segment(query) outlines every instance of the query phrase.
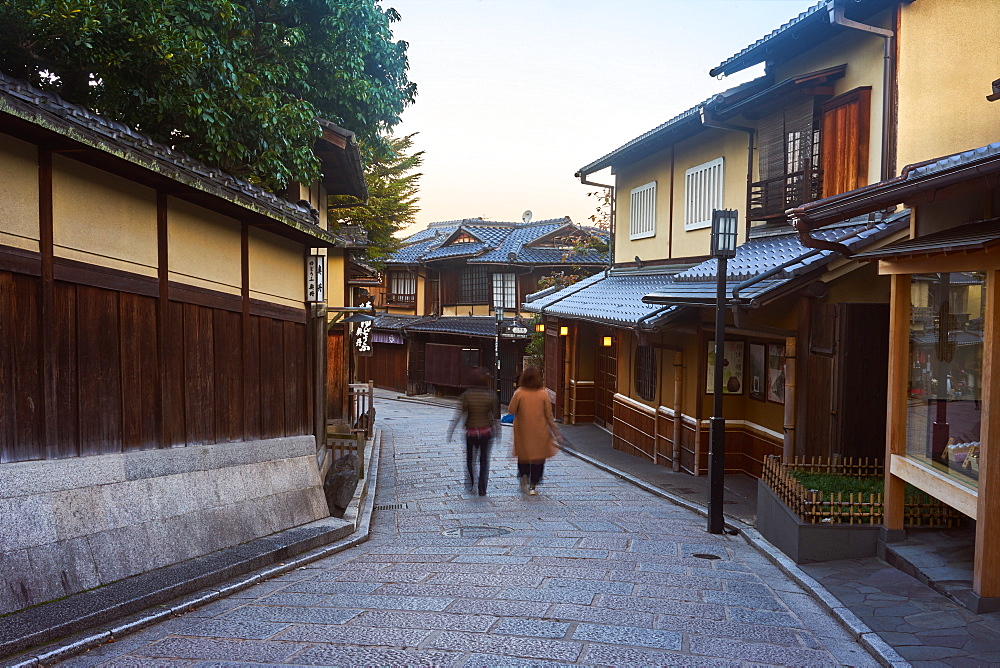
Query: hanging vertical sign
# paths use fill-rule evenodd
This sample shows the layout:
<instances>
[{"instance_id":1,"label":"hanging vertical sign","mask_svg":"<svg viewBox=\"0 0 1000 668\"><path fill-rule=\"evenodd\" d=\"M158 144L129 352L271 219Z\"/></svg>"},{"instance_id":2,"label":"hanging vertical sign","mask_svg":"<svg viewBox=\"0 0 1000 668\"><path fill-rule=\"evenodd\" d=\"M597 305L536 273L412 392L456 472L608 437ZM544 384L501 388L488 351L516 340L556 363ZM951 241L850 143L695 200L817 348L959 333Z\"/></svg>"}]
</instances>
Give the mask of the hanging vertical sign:
<instances>
[{"instance_id":1,"label":"hanging vertical sign","mask_svg":"<svg viewBox=\"0 0 1000 668\"><path fill-rule=\"evenodd\" d=\"M326 256L314 255L309 255L306 259L306 267L307 281L306 292L307 302L314 303L326 303L325 293L326 273Z\"/></svg>"},{"instance_id":2,"label":"hanging vertical sign","mask_svg":"<svg viewBox=\"0 0 1000 668\"><path fill-rule=\"evenodd\" d=\"M373 356L373 349L371 337L372 329L372 320L363 322L355 323L354 331L353 335L355 352L359 356ZM360 306L364 308L369 309L374 305L370 299Z\"/></svg>"}]
</instances>

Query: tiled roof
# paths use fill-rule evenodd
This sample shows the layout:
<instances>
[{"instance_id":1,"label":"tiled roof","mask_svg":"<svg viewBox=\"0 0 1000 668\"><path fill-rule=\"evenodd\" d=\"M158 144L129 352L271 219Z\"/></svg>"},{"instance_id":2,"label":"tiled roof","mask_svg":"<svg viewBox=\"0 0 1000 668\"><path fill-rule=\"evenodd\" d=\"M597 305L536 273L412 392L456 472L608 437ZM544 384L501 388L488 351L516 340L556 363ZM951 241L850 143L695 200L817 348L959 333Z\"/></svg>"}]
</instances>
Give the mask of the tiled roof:
<instances>
[{"instance_id":1,"label":"tiled roof","mask_svg":"<svg viewBox=\"0 0 1000 668\"><path fill-rule=\"evenodd\" d=\"M545 290L530 296L524 307L525 311L628 327L635 326L654 327L679 314L683 306L666 306L662 303L647 303L643 301L646 296L694 304L710 304L716 301L716 260L712 259L689 268L672 271L643 271L615 269L608 272L601 272L556 292ZM728 266L727 294L745 280L806 255L801 262L791 265L769 278L758 282L740 292L740 301L753 302L790 283L797 277L820 268L833 259L833 251L809 249L801 245L793 233L756 238L742 244ZM840 240L851 249L866 246L892 233L906 228L909 222L907 212L870 227L860 224L825 230L823 239ZM857 235L849 239L842 239L851 234Z\"/></svg>"},{"instance_id":2,"label":"tiled roof","mask_svg":"<svg viewBox=\"0 0 1000 668\"><path fill-rule=\"evenodd\" d=\"M237 204L247 209L330 245L338 243L335 236L317 226L313 213L306 207L288 201L254 185L199 162L180 152L161 144L123 124L101 116L78 105L68 103L57 95L43 91L25 82L0 73L0 112L15 116L68 139L113 155L194 189Z\"/></svg>"},{"instance_id":3,"label":"tiled roof","mask_svg":"<svg viewBox=\"0 0 1000 668\"><path fill-rule=\"evenodd\" d=\"M531 296L536 298L523 306L525 311L586 320L621 326L633 326L641 321L652 326L670 313L662 307L643 303L642 296L671 284L673 274L669 272L658 272L613 271L598 273L554 293L544 291ZM659 311L657 319L641 320Z\"/></svg>"},{"instance_id":4,"label":"tiled roof","mask_svg":"<svg viewBox=\"0 0 1000 668\"><path fill-rule=\"evenodd\" d=\"M1000 219L995 218L985 221L964 224L920 237L904 239L872 250L857 254L855 258L865 260L909 257L939 253L956 252L975 252L1000 244Z\"/></svg>"},{"instance_id":5,"label":"tiled roof","mask_svg":"<svg viewBox=\"0 0 1000 668\"><path fill-rule=\"evenodd\" d=\"M409 326L430 318L430 316L420 316L400 314L393 314L386 313L377 315L372 324L372 329L391 330L401 331L404 327Z\"/></svg>"},{"instance_id":6,"label":"tiled roof","mask_svg":"<svg viewBox=\"0 0 1000 668\"><path fill-rule=\"evenodd\" d=\"M784 268L777 277L786 279L805 273L826 262L834 251L824 251L806 257L813 249L804 246L795 233L751 239L738 247L735 257L727 261L727 280L742 282L802 256L802 261ZM866 223L845 227L829 228L813 233L815 238L833 242L857 233L855 237L843 242L851 249L870 244L874 240L882 237L887 229L886 224L879 224L869 229ZM710 281L714 283L717 275L717 260L711 259L675 275L677 283L688 283Z\"/></svg>"},{"instance_id":7,"label":"tiled roof","mask_svg":"<svg viewBox=\"0 0 1000 668\"><path fill-rule=\"evenodd\" d=\"M906 179L911 180L919 179L940 172L976 162L980 160L989 159L1000 155L1000 142L998 142L953 155L947 156L909 170L906 175Z\"/></svg>"},{"instance_id":8,"label":"tiled roof","mask_svg":"<svg viewBox=\"0 0 1000 668\"><path fill-rule=\"evenodd\" d=\"M574 225L568 217L528 223L499 222L487 224L479 219L471 219L472 224L468 221L456 221L452 224L437 224L404 240L405 245L385 260L387 264L408 264L445 259L468 258L469 264L601 264L607 261L607 254L594 250L568 253L557 248L535 248L531 246L534 241L568 226L607 239L607 232L594 228ZM467 233L480 241L443 245L459 231Z\"/></svg>"},{"instance_id":9,"label":"tiled roof","mask_svg":"<svg viewBox=\"0 0 1000 668\"><path fill-rule=\"evenodd\" d=\"M756 64L777 58L779 53L785 52L786 57L810 49L845 29L830 23L829 14L836 0L822 0L727 59L709 71L709 76L729 75L740 71ZM892 4L893 0L854 0L849 4L845 3L852 14L864 17Z\"/></svg>"},{"instance_id":10,"label":"tiled roof","mask_svg":"<svg viewBox=\"0 0 1000 668\"><path fill-rule=\"evenodd\" d=\"M794 233L750 240L738 247L736 256L727 263L727 295L732 296L734 288L744 282L790 263L769 277L740 290L739 297L742 302L756 303L769 293L791 282L796 278L820 269L838 256L833 251L807 248L800 243ZM647 298L654 303L668 303L670 299L695 303L714 303L716 299L717 260L711 259L676 275L670 284L648 294ZM814 235L818 238L839 243L852 250L860 249L903 229L909 225L909 211L904 211L870 227L866 223L828 229Z\"/></svg>"},{"instance_id":11,"label":"tiled roof","mask_svg":"<svg viewBox=\"0 0 1000 668\"><path fill-rule=\"evenodd\" d=\"M440 333L462 335L483 338L495 338L497 331L497 321L495 317L489 316L442 316L428 318L405 327L407 332ZM514 319L507 318L503 322L508 325L513 325L518 322Z\"/></svg>"}]
</instances>

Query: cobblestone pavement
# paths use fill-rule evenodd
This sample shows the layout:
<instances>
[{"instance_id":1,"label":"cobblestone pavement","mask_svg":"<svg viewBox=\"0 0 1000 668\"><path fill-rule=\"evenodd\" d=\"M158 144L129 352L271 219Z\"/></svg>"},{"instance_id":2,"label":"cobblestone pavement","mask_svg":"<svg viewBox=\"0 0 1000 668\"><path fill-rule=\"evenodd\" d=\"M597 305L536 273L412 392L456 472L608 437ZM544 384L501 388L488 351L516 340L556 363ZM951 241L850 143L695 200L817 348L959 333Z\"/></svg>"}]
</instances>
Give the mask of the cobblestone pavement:
<instances>
[{"instance_id":1,"label":"cobblestone pavement","mask_svg":"<svg viewBox=\"0 0 1000 668\"><path fill-rule=\"evenodd\" d=\"M479 666L632 665L877 665L873 658L807 594L738 536L707 535L702 517L638 489L575 458L560 455L549 462L538 496L522 496L515 479L507 429L494 450L494 472L486 498L470 493L465 484L463 444L444 442L450 409L406 402L377 400L379 423L384 435L372 536L367 542L60 664L65 666L408 665Z\"/></svg>"},{"instance_id":2,"label":"cobblestone pavement","mask_svg":"<svg viewBox=\"0 0 1000 668\"><path fill-rule=\"evenodd\" d=\"M818 580L835 596L844 603L904 658L914 666L1000 666L1000 613L975 614L958 604L947 599L923 584L877 558L862 559L833 561L803 566L804 570Z\"/></svg>"}]
</instances>

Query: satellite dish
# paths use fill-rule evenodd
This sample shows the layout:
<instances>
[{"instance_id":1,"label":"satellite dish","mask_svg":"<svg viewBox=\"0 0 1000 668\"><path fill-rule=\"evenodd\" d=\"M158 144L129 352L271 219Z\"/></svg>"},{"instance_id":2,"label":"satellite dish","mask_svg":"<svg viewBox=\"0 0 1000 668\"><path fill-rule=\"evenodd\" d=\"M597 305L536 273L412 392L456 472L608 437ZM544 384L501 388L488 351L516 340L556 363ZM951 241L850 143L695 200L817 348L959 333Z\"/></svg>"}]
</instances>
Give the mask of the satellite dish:
<instances>
[{"instance_id":1,"label":"satellite dish","mask_svg":"<svg viewBox=\"0 0 1000 668\"><path fill-rule=\"evenodd\" d=\"M525 210L522 215L522 220L524 223L528 223L531 221L532 217L532 212L529 210Z\"/></svg>"}]
</instances>

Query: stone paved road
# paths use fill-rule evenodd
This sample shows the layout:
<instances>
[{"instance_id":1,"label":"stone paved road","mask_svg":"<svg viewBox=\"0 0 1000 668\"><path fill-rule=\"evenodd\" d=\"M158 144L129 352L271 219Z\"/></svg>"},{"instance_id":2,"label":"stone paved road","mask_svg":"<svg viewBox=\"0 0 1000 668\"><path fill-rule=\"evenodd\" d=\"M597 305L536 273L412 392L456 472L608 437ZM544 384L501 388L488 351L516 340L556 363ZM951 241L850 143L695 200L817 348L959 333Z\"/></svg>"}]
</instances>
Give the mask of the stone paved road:
<instances>
[{"instance_id":1,"label":"stone paved road","mask_svg":"<svg viewBox=\"0 0 1000 668\"><path fill-rule=\"evenodd\" d=\"M551 460L538 497L520 494L509 453L509 429L493 454L495 472L488 497L473 495L465 488L463 446L443 440L450 410L402 401L379 401L378 414L384 437L372 538L368 542L62 663L67 666L406 665L479 666L632 665L878 665L818 604L739 537L707 535L701 517L644 492L565 454ZM478 537L473 527L501 528L503 535ZM401 503L403 508L378 510Z\"/></svg>"}]
</instances>

